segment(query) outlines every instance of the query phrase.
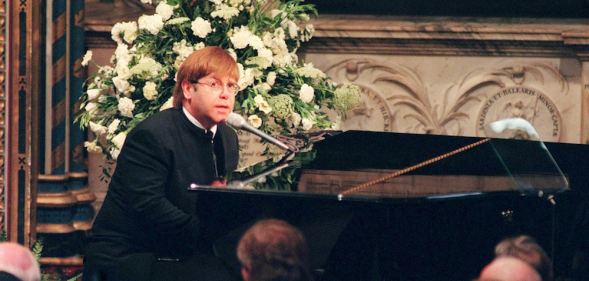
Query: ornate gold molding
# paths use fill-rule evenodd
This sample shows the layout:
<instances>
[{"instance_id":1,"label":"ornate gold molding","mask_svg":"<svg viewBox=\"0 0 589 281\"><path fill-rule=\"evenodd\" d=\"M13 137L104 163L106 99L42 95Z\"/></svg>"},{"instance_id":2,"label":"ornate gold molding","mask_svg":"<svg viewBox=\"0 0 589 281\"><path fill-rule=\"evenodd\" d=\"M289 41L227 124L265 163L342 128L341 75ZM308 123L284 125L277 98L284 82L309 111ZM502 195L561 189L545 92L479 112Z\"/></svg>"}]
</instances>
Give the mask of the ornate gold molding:
<instances>
[{"instance_id":1,"label":"ornate gold molding","mask_svg":"<svg viewBox=\"0 0 589 281\"><path fill-rule=\"evenodd\" d=\"M585 56L589 47L589 34L586 30L589 26L585 19L539 19L493 18L407 17L345 15L325 15L313 21L316 30L313 39L303 47L310 52L351 53L403 55L463 55L488 56L558 57L568 57Z\"/></svg>"},{"instance_id":2,"label":"ornate gold molding","mask_svg":"<svg viewBox=\"0 0 589 281\"><path fill-rule=\"evenodd\" d=\"M6 58L10 62L6 71L7 93L11 98L2 99L10 104L4 104L6 120L4 135L8 139L2 143L7 145L4 151L4 158L6 177L4 185L7 189L5 194L7 205L7 220L6 225L9 239L28 245L35 236L34 224L36 215L35 210L36 184L34 177L37 167L37 140L32 133L37 123L37 101L39 90L40 34L39 30L40 26L39 6L37 2L32 0L23 0L19 1L6 1L4 5L6 18L3 22L6 26L5 31L9 42L5 42L5 46L11 46L6 49Z\"/></svg>"},{"instance_id":3,"label":"ornate gold molding","mask_svg":"<svg viewBox=\"0 0 589 281\"><path fill-rule=\"evenodd\" d=\"M6 23L7 19L6 12L6 5L4 1L0 1L0 80L0 171L3 171L0 174L0 230L6 230L5 219L7 211L6 208L6 189L5 191L6 184L4 176L5 174L6 153L7 149L5 148L6 124L6 109L5 105L6 101L6 95L5 91L6 87L6 77L7 75L5 58L6 54L5 52L7 43L6 36Z\"/></svg>"}]
</instances>

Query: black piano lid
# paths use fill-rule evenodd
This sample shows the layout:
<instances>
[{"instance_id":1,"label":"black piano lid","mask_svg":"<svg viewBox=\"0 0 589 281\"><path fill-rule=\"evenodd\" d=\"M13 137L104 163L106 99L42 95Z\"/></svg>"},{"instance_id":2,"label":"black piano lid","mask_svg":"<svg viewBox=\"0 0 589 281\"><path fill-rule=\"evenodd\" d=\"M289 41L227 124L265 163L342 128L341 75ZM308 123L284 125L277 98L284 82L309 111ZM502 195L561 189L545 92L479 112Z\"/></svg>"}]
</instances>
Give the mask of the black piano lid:
<instances>
[{"instance_id":1,"label":"black piano lid","mask_svg":"<svg viewBox=\"0 0 589 281\"><path fill-rule=\"evenodd\" d=\"M537 196L546 196L569 189L568 177L563 174L557 164L559 157L566 158L579 151L588 156L586 146L561 144L546 144L535 141L512 140L449 136L408 134L382 132L349 131L329 136L296 154L288 155L281 159L265 161L234 174L227 187L194 186L190 189L213 192L226 192L276 196L315 197L345 201L391 202L413 200L444 200L468 197L492 196L506 193ZM427 161L431 162L401 175L372 184L366 183ZM551 148L558 151L556 161L550 153ZM453 151L458 153L449 156Z\"/></svg>"}]
</instances>

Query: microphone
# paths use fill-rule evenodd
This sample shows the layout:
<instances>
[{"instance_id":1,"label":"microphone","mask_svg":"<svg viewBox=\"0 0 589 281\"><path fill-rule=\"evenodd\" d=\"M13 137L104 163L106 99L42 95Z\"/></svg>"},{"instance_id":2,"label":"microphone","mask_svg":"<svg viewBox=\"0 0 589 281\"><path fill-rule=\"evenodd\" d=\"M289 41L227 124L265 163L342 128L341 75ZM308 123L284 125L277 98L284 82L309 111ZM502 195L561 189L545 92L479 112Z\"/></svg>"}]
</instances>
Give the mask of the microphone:
<instances>
[{"instance_id":1,"label":"microphone","mask_svg":"<svg viewBox=\"0 0 589 281\"><path fill-rule=\"evenodd\" d=\"M254 134L271 143L285 150L291 150L287 145L275 138L255 128L248 123L247 122L244 117L236 113L230 113L225 122L233 127L237 129L242 129Z\"/></svg>"}]
</instances>

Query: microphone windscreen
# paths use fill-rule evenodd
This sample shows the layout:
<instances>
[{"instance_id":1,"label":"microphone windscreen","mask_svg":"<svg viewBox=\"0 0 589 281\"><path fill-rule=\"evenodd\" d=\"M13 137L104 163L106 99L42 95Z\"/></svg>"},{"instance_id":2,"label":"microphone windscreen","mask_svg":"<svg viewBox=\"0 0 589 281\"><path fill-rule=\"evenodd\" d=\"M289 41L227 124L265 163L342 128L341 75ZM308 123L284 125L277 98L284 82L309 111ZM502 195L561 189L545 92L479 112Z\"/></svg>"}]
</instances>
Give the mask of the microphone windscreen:
<instances>
[{"instance_id":1,"label":"microphone windscreen","mask_svg":"<svg viewBox=\"0 0 589 281\"><path fill-rule=\"evenodd\" d=\"M232 112L233 113L230 113L225 121L228 124L235 128L241 128L246 124L247 124L246 120L240 115Z\"/></svg>"}]
</instances>

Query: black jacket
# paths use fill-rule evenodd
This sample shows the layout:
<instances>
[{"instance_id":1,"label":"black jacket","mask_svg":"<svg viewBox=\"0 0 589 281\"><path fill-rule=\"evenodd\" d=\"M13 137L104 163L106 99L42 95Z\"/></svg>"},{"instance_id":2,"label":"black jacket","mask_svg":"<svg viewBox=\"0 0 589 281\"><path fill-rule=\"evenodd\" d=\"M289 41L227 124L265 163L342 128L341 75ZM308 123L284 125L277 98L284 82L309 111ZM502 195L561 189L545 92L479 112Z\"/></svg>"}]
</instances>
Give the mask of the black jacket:
<instances>
[{"instance_id":1,"label":"black jacket","mask_svg":"<svg viewBox=\"0 0 589 281\"><path fill-rule=\"evenodd\" d=\"M169 109L156 114L141 123L129 133L117 161L117 166L110 183L108 192L103 205L94 223L86 253L95 263L105 266L118 263L120 259L135 253L152 253L157 257L185 257L209 249L207 229L203 228L201 220L209 215L199 213L197 193L186 191L191 183L207 184L216 178L215 166L219 174L233 171L238 165L238 141L235 131L223 123L219 124L213 146L209 137L187 119L181 109ZM213 151L218 159L215 165Z\"/></svg>"}]
</instances>

